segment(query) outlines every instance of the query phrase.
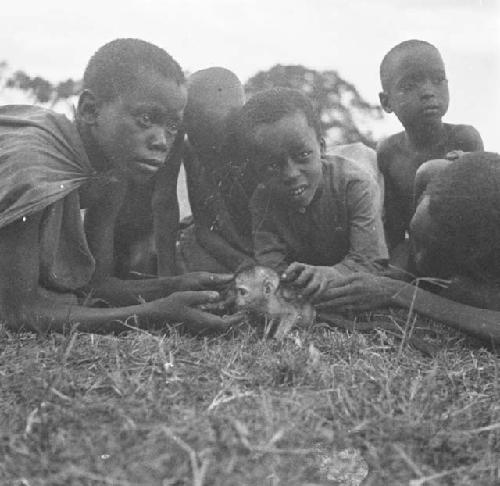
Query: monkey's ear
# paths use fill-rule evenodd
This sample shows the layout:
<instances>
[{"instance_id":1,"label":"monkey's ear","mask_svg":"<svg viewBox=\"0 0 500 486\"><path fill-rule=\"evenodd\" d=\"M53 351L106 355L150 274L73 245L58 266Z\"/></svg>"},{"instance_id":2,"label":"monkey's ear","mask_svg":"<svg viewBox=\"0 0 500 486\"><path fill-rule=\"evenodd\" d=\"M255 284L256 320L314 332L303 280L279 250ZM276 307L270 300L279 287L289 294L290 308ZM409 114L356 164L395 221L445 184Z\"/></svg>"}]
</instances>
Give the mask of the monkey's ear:
<instances>
[{"instance_id":1,"label":"monkey's ear","mask_svg":"<svg viewBox=\"0 0 500 486\"><path fill-rule=\"evenodd\" d=\"M263 283L263 291L264 295L269 295L273 293L273 286L271 281L266 279Z\"/></svg>"}]
</instances>

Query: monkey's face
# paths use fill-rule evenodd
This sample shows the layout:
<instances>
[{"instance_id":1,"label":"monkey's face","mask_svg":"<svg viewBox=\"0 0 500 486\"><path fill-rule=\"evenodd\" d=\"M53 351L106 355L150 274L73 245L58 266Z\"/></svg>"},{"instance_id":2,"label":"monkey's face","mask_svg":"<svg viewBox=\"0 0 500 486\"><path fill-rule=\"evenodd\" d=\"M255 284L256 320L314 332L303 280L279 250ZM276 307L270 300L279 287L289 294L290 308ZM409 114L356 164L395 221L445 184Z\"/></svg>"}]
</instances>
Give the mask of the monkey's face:
<instances>
[{"instance_id":1,"label":"monkey's face","mask_svg":"<svg viewBox=\"0 0 500 486\"><path fill-rule=\"evenodd\" d=\"M279 284L279 277L272 269L261 267L256 267L250 270L240 273L235 278L235 305L238 310L246 310L256 312L267 312L270 301L277 292Z\"/></svg>"}]
</instances>

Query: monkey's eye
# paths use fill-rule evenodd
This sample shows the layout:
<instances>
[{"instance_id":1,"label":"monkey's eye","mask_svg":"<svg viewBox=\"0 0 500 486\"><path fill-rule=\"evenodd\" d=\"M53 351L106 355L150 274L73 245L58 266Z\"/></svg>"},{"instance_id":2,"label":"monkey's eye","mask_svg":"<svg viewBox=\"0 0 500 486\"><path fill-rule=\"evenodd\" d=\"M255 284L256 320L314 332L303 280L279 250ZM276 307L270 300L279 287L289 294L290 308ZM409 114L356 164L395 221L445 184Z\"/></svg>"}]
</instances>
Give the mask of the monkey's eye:
<instances>
[{"instance_id":1,"label":"monkey's eye","mask_svg":"<svg viewBox=\"0 0 500 486\"><path fill-rule=\"evenodd\" d=\"M240 296L244 296L248 294L248 290L244 288L240 288L242 287L236 289L238 295Z\"/></svg>"}]
</instances>

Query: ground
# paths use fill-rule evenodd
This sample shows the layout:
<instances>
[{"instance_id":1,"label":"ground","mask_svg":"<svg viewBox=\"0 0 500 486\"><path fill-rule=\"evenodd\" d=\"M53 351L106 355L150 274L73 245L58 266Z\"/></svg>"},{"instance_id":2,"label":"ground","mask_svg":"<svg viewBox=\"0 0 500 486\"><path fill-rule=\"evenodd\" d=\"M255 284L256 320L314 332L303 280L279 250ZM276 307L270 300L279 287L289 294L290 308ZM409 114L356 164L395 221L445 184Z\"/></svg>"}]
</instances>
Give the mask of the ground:
<instances>
[{"instance_id":1,"label":"ground","mask_svg":"<svg viewBox=\"0 0 500 486\"><path fill-rule=\"evenodd\" d=\"M223 336L196 338L171 329L169 333L133 331L119 336L89 335L76 331L67 335L16 335L0 329L0 484L17 486L60 485L121 485L268 486L357 485L370 469L365 485L500 485L500 355L475 341L430 321L418 320L414 329L433 347L432 355L424 354L386 330L361 333L321 327L296 332L282 343L262 339L254 329L245 328ZM415 321L395 312L382 316L404 327Z\"/></svg>"}]
</instances>

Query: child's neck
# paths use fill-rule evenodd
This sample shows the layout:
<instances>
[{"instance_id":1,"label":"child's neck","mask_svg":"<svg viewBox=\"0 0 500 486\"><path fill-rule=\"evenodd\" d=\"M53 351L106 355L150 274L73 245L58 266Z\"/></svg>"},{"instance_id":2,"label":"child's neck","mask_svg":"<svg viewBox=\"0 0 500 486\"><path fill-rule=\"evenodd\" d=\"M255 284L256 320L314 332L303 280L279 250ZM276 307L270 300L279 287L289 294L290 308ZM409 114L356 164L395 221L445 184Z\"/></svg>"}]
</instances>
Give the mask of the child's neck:
<instances>
[{"instance_id":1,"label":"child's neck","mask_svg":"<svg viewBox=\"0 0 500 486\"><path fill-rule=\"evenodd\" d=\"M438 144L443 139L444 133L444 126L441 120L440 121L432 124L415 126L409 126L405 127L405 131L410 144L417 150L424 150L432 147Z\"/></svg>"}]
</instances>

